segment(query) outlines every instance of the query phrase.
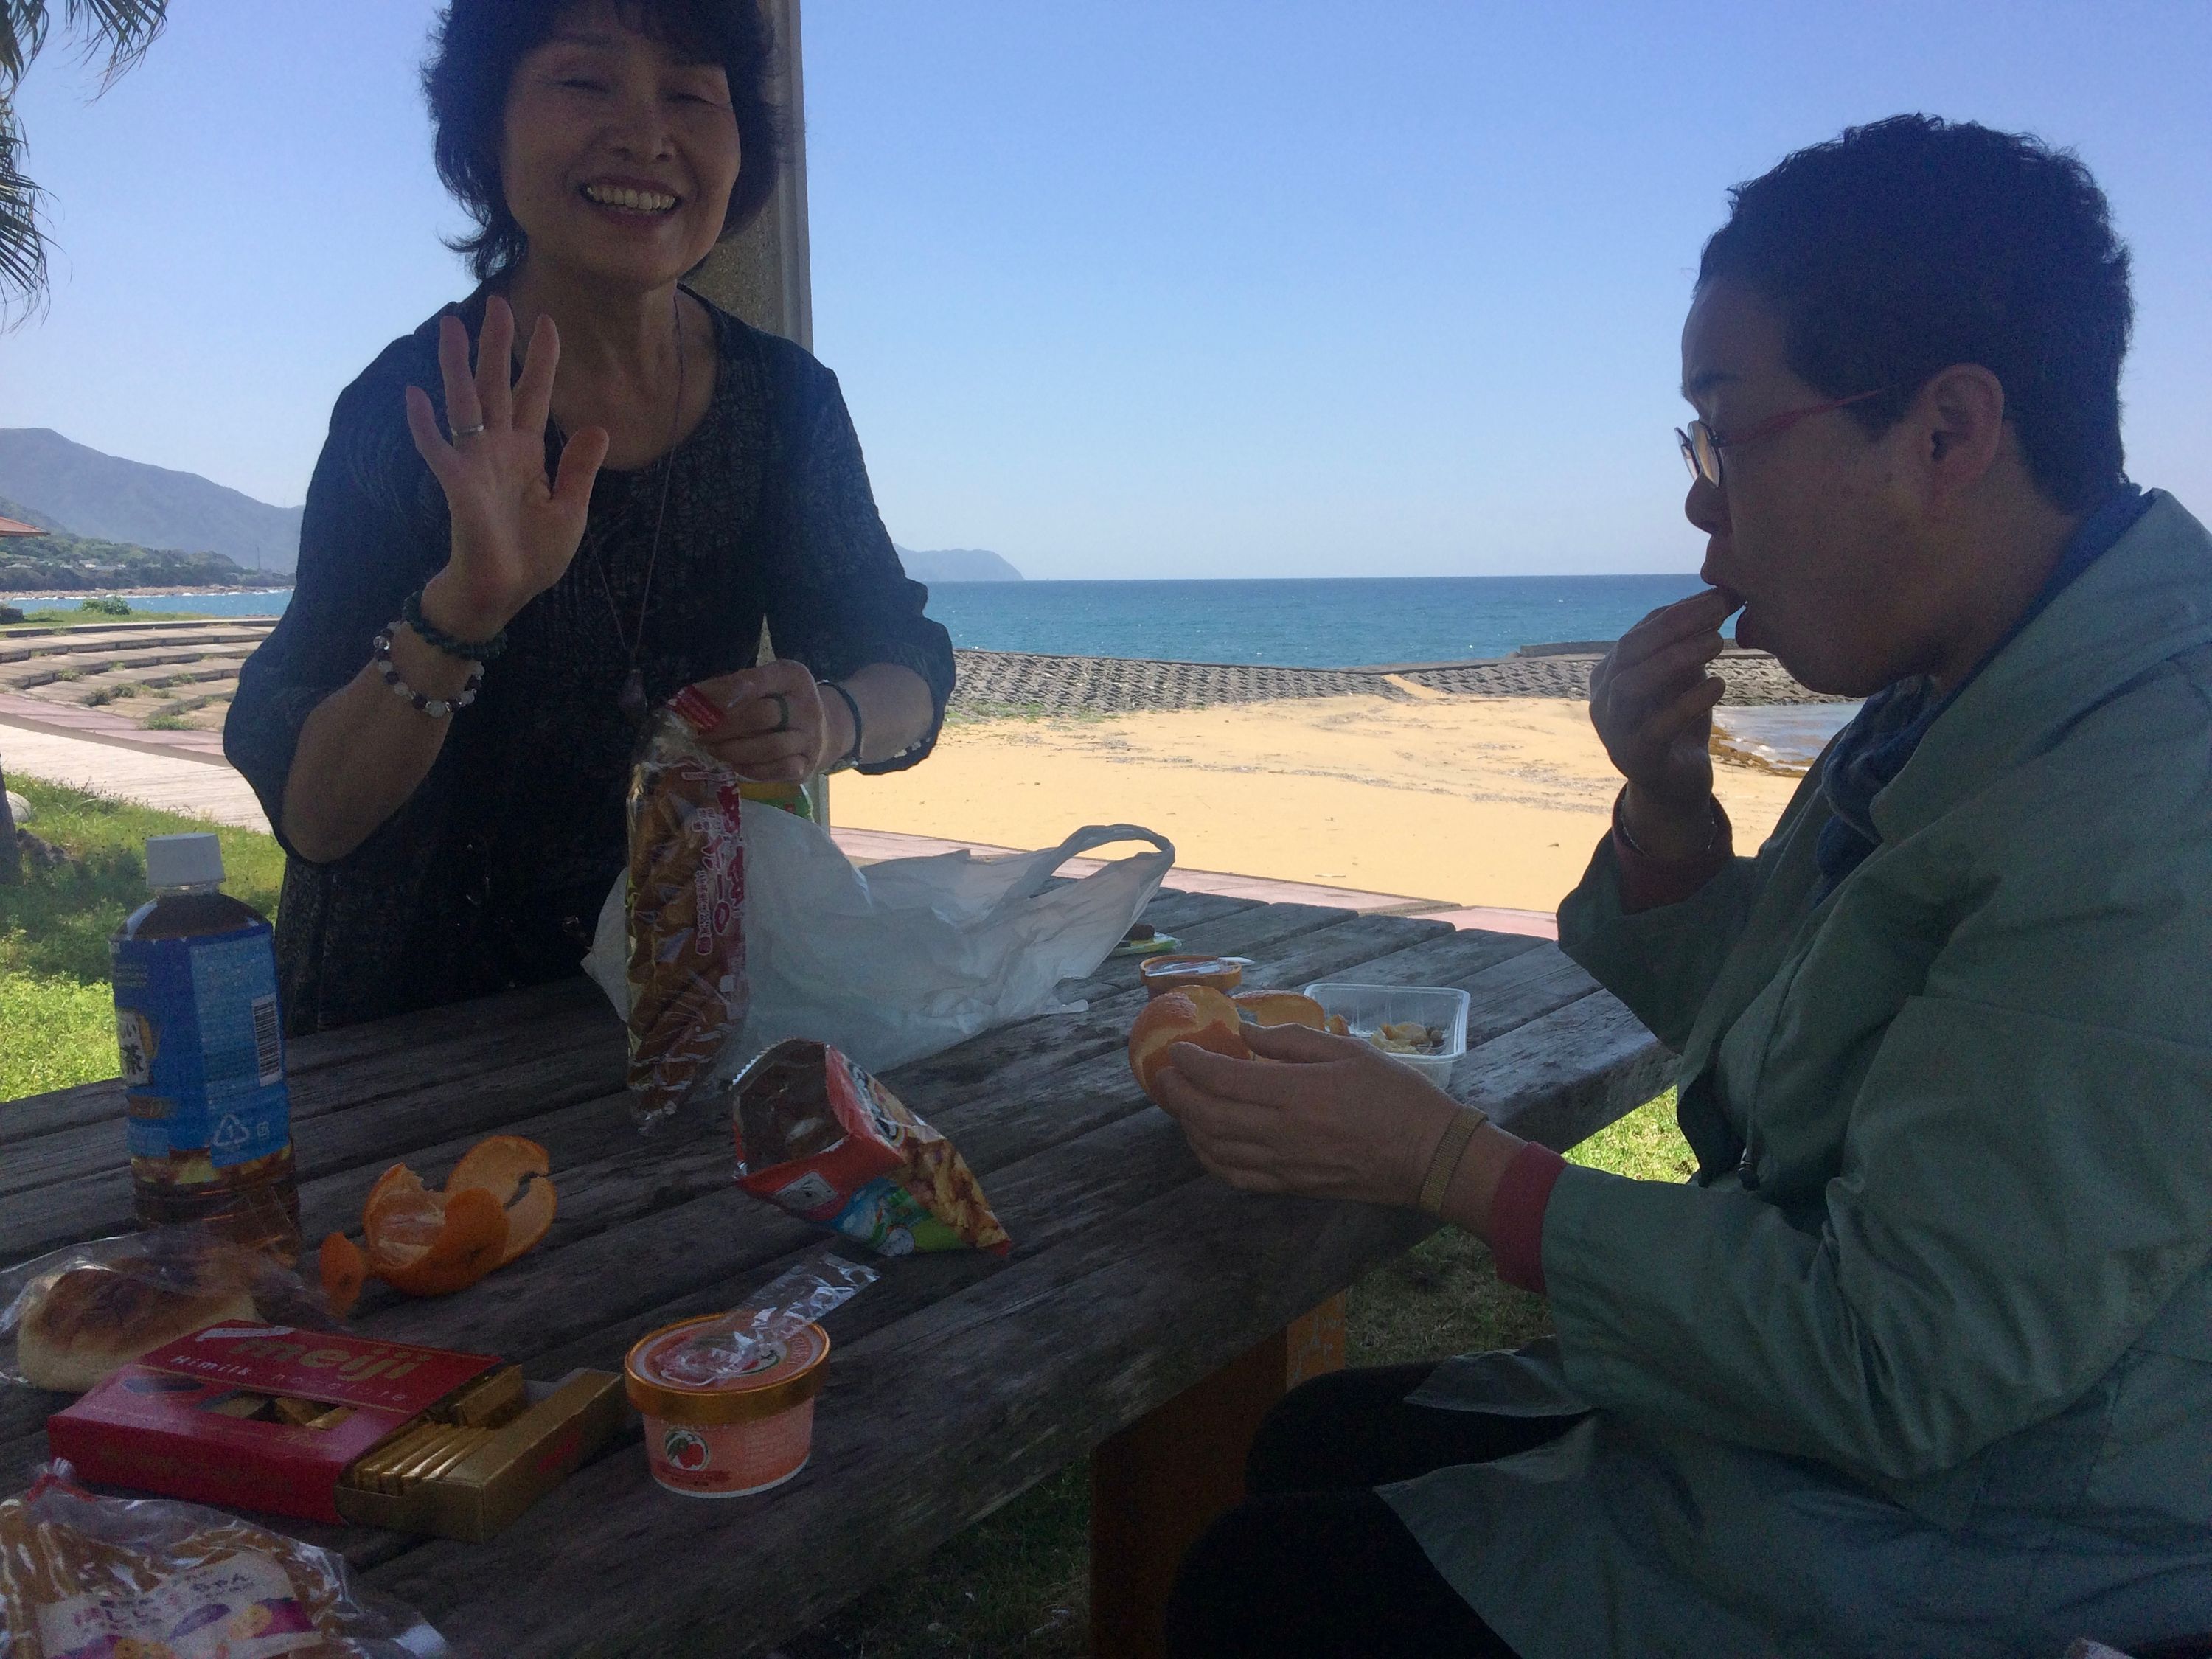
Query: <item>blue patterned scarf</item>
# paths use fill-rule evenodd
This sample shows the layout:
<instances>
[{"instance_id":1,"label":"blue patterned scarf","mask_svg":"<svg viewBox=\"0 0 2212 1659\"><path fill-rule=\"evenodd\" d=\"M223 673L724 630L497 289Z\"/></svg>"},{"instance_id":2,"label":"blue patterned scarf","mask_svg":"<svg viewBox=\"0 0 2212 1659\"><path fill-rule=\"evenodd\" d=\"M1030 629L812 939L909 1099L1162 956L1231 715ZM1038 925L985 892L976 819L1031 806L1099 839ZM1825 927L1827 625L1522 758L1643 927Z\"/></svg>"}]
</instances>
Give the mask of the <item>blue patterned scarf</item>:
<instances>
[{"instance_id":1,"label":"blue patterned scarf","mask_svg":"<svg viewBox=\"0 0 2212 1659\"><path fill-rule=\"evenodd\" d=\"M1899 681L1869 698L1835 741L1823 771L1820 794L1831 815L1816 841L1816 859L1821 875L1813 899L1819 904L1880 845L1871 811L1875 798L1897 777L1935 722L2000 653L2071 583L2131 528L2150 503L2139 487L2126 482L2081 521L2045 584L2014 627L1959 684L1940 698L1924 677Z\"/></svg>"}]
</instances>

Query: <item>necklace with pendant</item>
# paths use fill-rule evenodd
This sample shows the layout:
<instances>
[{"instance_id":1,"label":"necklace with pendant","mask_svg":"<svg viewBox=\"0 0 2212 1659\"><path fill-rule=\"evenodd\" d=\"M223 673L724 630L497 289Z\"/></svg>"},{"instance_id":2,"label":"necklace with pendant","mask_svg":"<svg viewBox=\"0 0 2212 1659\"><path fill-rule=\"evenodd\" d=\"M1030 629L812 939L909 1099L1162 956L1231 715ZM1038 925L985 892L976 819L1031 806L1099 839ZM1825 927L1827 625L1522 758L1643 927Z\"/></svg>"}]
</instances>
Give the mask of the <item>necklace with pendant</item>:
<instances>
[{"instance_id":1,"label":"necklace with pendant","mask_svg":"<svg viewBox=\"0 0 2212 1659\"><path fill-rule=\"evenodd\" d=\"M675 449L684 406L685 353L679 293L676 300L677 396L672 418L668 444L662 459L660 488L653 538L634 632L626 635L601 551L594 549L594 565L609 605L617 641L623 648L629 669L617 699L617 707L633 726L642 726L650 710L639 657L641 649L651 590L665 520Z\"/></svg>"}]
</instances>

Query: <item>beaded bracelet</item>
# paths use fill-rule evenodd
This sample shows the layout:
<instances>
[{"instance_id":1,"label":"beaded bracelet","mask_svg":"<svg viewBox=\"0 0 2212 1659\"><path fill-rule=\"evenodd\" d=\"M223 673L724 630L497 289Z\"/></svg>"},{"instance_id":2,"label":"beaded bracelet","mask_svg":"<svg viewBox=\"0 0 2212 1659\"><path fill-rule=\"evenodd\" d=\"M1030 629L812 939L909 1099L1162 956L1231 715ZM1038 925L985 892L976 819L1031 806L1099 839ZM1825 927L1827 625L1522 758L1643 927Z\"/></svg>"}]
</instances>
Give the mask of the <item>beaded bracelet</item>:
<instances>
[{"instance_id":1,"label":"beaded bracelet","mask_svg":"<svg viewBox=\"0 0 2212 1659\"><path fill-rule=\"evenodd\" d=\"M403 603L400 620L411 629L425 643L447 654L482 665L496 659L507 649L507 639L504 627L486 640L479 641L465 641L447 634L425 620L422 609L422 589L419 587L408 594Z\"/></svg>"},{"instance_id":2,"label":"beaded bracelet","mask_svg":"<svg viewBox=\"0 0 2212 1659\"><path fill-rule=\"evenodd\" d=\"M836 682L825 680L817 683L823 689L835 692L843 699L849 711L854 733L852 744L847 752L831 763L830 769L841 769L860 763L864 726L856 698L848 688Z\"/></svg>"},{"instance_id":3,"label":"beaded bracelet","mask_svg":"<svg viewBox=\"0 0 2212 1659\"><path fill-rule=\"evenodd\" d=\"M447 719L455 711L473 703L483 682L483 665L471 660L470 673L459 695L451 699L430 698L406 685L391 656L392 634L400 623L394 622L374 639L374 654L380 677L396 696L412 705L417 711L434 720Z\"/></svg>"}]
</instances>

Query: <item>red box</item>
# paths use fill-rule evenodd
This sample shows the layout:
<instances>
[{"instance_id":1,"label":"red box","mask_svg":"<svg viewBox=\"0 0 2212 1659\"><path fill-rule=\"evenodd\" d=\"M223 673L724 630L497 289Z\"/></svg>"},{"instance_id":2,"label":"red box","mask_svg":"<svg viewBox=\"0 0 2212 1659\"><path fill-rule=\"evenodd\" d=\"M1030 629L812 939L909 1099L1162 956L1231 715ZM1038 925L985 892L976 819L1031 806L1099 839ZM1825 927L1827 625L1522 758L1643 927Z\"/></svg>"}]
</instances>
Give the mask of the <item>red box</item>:
<instances>
[{"instance_id":1,"label":"red box","mask_svg":"<svg viewBox=\"0 0 2212 1659\"><path fill-rule=\"evenodd\" d=\"M382 1341L353 1334L228 1322L185 1337L125 1367L47 1423L50 1450L74 1463L82 1480L151 1491L230 1508L245 1508L334 1522L343 1521L336 1497L341 1479L355 1461L458 1389L504 1363L495 1358ZM352 1407L345 1419L327 1429L228 1417L209 1408L239 1394L294 1397Z\"/></svg>"}]
</instances>

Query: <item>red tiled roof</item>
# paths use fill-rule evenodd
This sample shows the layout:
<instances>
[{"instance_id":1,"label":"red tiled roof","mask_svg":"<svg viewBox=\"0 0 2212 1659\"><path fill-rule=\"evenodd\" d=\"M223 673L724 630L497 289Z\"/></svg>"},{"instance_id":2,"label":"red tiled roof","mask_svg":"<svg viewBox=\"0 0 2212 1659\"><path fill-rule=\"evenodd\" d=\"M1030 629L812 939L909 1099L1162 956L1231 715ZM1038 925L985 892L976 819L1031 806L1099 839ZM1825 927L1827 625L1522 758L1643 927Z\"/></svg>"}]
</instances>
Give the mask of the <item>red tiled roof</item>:
<instances>
[{"instance_id":1,"label":"red tiled roof","mask_svg":"<svg viewBox=\"0 0 2212 1659\"><path fill-rule=\"evenodd\" d=\"M0 537L16 536L36 536L46 533L37 526L27 524L4 517L0 517Z\"/></svg>"}]
</instances>

